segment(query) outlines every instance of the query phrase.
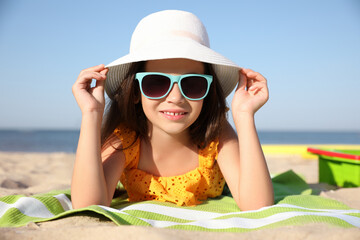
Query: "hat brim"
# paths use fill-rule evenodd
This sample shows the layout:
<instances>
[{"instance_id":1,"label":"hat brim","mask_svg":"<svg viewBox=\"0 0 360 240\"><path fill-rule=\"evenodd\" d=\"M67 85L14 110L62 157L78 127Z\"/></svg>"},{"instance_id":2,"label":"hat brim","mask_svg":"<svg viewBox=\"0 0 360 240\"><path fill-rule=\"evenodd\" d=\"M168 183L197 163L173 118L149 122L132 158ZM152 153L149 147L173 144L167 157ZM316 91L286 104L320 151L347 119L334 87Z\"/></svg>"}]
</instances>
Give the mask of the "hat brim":
<instances>
[{"instance_id":1,"label":"hat brim","mask_svg":"<svg viewBox=\"0 0 360 240\"><path fill-rule=\"evenodd\" d=\"M225 96L228 96L235 87L238 82L239 76L239 71L240 67L235 64L235 63L209 48L194 41L186 39L173 39L165 41L159 41L151 44L151 46L146 46L135 52L132 52L112 62L106 66L109 70L105 86L107 95L112 99L120 83L125 77L132 63L151 60L179 58L184 58L211 64L219 80Z\"/></svg>"}]
</instances>

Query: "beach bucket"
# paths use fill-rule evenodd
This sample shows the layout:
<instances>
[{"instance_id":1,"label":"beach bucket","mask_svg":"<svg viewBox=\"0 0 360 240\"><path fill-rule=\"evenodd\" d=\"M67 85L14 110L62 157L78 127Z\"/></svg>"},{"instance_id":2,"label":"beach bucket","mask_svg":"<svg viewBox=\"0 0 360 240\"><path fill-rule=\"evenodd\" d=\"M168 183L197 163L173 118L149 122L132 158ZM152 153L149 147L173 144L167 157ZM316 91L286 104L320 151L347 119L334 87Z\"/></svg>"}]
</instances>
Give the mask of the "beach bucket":
<instances>
[{"instance_id":1,"label":"beach bucket","mask_svg":"<svg viewBox=\"0 0 360 240\"><path fill-rule=\"evenodd\" d=\"M360 150L349 150L327 149L322 149L308 148L307 151L313 154L318 155L319 173L319 182L326 183L337 186L342 187L360 187Z\"/></svg>"}]
</instances>

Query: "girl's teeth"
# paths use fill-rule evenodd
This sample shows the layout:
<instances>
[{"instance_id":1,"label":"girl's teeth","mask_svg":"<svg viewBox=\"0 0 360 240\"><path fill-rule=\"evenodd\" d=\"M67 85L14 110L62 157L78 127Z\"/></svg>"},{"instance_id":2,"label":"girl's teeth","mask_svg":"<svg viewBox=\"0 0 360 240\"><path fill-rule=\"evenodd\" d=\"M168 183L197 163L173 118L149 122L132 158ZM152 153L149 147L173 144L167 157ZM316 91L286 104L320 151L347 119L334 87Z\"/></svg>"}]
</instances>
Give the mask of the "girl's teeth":
<instances>
[{"instance_id":1,"label":"girl's teeth","mask_svg":"<svg viewBox=\"0 0 360 240\"><path fill-rule=\"evenodd\" d=\"M165 114L175 116L182 115L185 113L181 112L176 113L172 112L164 112Z\"/></svg>"}]
</instances>

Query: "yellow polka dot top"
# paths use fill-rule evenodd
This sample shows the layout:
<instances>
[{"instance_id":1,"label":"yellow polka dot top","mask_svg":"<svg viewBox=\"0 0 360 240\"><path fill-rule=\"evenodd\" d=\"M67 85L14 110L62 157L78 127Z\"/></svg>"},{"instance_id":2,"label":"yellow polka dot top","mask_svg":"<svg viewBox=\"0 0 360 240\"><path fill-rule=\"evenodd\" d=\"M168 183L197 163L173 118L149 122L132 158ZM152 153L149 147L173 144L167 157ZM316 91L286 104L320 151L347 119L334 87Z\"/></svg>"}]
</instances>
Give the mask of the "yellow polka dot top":
<instances>
[{"instance_id":1,"label":"yellow polka dot top","mask_svg":"<svg viewBox=\"0 0 360 240\"><path fill-rule=\"evenodd\" d=\"M180 206L190 206L198 204L210 197L216 197L222 194L225 180L216 161L218 154L218 140L211 142L206 148L199 150L199 166L195 169L185 174L171 177L167 177L155 176L137 168L140 154L140 141L139 137L132 145L136 137L136 133L128 128L120 125L114 132L117 137L121 140L124 149L125 159L125 168L120 180L124 186L129 196L129 201L155 200L174 203Z\"/></svg>"}]
</instances>

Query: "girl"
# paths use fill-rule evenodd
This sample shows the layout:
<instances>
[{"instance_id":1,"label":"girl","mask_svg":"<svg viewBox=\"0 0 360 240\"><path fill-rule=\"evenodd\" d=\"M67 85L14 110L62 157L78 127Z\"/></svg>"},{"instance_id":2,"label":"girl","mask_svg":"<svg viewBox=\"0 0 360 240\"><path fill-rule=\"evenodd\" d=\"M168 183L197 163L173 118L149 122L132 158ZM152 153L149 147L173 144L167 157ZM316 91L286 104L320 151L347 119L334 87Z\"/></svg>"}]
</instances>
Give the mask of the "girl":
<instances>
[{"instance_id":1,"label":"girl","mask_svg":"<svg viewBox=\"0 0 360 240\"><path fill-rule=\"evenodd\" d=\"M95 204L100 205L110 205L117 183L121 181L128 193L130 201L151 200L166 201L188 206L198 204L210 197L220 196L226 181L234 199L241 210L252 210L273 204L273 190L268 170L258 138L254 122L254 114L268 99L268 90L266 80L262 75L249 69L240 68L234 63L210 49L206 30L199 19L191 13L172 10L151 14L140 21L132 36L129 54L113 62L107 66L99 65L83 70L73 86L73 93L82 112L81 129L73 175L71 190L73 208L80 208ZM226 119L226 109L225 98L232 90L238 84L232 102L232 113L237 135ZM111 100L103 121L103 114L105 105L104 88ZM96 86L90 87L92 79L96 79Z\"/></svg>"}]
</instances>

